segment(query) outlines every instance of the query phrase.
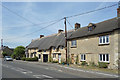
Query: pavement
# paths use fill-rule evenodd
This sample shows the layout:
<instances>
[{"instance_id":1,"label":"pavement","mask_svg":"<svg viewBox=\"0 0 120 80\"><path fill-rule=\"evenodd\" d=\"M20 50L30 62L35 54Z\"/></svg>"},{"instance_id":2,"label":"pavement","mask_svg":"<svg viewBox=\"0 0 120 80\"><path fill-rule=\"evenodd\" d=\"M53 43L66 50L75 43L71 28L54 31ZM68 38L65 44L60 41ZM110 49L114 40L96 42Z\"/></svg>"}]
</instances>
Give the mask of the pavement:
<instances>
[{"instance_id":1,"label":"pavement","mask_svg":"<svg viewBox=\"0 0 120 80\"><path fill-rule=\"evenodd\" d=\"M2 61L2 78L24 78L39 79L53 79L51 80L56 79L82 79L87 78L87 80L91 78L93 79L98 78L111 78L107 80L113 79L117 79L118 77L118 75L114 74L111 73L111 74L99 72L86 70L81 69L77 68L74 68L67 66L57 64L49 63L32 62L23 61L19 60L16 60L12 61Z\"/></svg>"}]
</instances>

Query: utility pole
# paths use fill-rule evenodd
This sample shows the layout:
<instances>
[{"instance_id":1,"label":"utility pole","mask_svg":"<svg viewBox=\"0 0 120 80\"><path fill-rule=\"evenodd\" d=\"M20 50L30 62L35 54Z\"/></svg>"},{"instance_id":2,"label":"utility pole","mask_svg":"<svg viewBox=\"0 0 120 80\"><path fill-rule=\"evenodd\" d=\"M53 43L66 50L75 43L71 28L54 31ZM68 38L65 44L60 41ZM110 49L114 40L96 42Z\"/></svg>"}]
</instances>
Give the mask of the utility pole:
<instances>
[{"instance_id":1,"label":"utility pole","mask_svg":"<svg viewBox=\"0 0 120 80\"><path fill-rule=\"evenodd\" d=\"M66 64L67 62L67 28L66 21L66 17L64 17L65 21L64 20L65 28L65 44L66 56Z\"/></svg>"}]
</instances>

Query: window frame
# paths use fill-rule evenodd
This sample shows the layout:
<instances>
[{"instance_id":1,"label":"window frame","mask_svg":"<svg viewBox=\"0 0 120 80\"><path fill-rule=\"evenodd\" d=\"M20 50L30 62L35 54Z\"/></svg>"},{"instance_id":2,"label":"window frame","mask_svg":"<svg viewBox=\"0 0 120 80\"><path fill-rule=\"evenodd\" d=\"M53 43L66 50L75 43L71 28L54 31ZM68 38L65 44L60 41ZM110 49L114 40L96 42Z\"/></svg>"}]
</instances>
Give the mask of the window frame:
<instances>
[{"instance_id":1,"label":"window frame","mask_svg":"<svg viewBox=\"0 0 120 80\"><path fill-rule=\"evenodd\" d=\"M109 35L104 35L106 36L99 36L99 44L109 44L110 42L110 40ZM104 40L105 38L105 42L103 42ZM108 38L108 43L107 41Z\"/></svg>"},{"instance_id":2,"label":"window frame","mask_svg":"<svg viewBox=\"0 0 120 80\"><path fill-rule=\"evenodd\" d=\"M77 40L72 40L71 43L71 47L77 47Z\"/></svg>"},{"instance_id":3,"label":"window frame","mask_svg":"<svg viewBox=\"0 0 120 80\"><path fill-rule=\"evenodd\" d=\"M99 62L105 62L109 63L110 61L110 54L105 54L99 54L99 58ZM105 55L105 60L103 60L103 56ZM101 61L101 56L100 55L102 55L102 59ZM107 57L107 55L108 55L108 58ZM108 62L107 60L107 59L108 59Z\"/></svg>"},{"instance_id":4,"label":"window frame","mask_svg":"<svg viewBox=\"0 0 120 80\"><path fill-rule=\"evenodd\" d=\"M81 54L81 61L86 61L86 54Z\"/></svg>"}]
</instances>

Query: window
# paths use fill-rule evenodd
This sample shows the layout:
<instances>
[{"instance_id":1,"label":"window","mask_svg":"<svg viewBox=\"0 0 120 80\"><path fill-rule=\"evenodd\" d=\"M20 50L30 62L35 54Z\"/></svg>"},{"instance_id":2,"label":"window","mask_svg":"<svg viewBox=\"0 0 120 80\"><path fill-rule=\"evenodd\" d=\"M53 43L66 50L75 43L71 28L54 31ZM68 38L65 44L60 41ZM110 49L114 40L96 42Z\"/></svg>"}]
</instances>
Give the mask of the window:
<instances>
[{"instance_id":1,"label":"window","mask_svg":"<svg viewBox=\"0 0 120 80\"><path fill-rule=\"evenodd\" d=\"M109 54L99 54L99 61L102 62L109 62Z\"/></svg>"},{"instance_id":2,"label":"window","mask_svg":"<svg viewBox=\"0 0 120 80\"><path fill-rule=\"evenodd\" d=\"M71 45L72 47L76 47L76 40L72 40L74 41L71 41Z\"/></svg>"},{"instance_id":3,"label":"window","mask_svg":"<svg viewBox=\"0 0 120 80\"><path fill-rule=\"evenodd\" d=\"M100 36L99 39L99 44L108 44L109 42L109 36L107 35L105 36Z\"/></svg>"},{"instance_id":4,"label":"window","mask_svg":"<svg viewBox=\"0 0 120 80\"><path fill-rule=\"evenodd\" d=\"M60 49L63 49L63 46L60 46Z\"/></svg>"},{"instance_id":5,"label":"window","mask_svg":"<svg viewBox=\"0 0 120 80\"><path fill-rule=\"evenodd\" d=\"M81 61L85 61L86 59L86 58L85 54L81 54Z\"/></svg>"},{"instance_id":6,"label":"window","mask_svg":"<svg viewBox=\"0 0 120 80\"><path fill-rule=\"evenodd\" d=\"M53 58L56 58L56 54L53 54Z\"/></svg>"},{"instance_id":7,"label":"window","mask_svg":"<svg viewBox=\"0 0 120 80\"><path fill-rule=\"evenodd\" d=\"M93 27L88 27L88 31L92 31Z\"/></svg>"},{"instance_id":8,"label":"window","mask_svg":"<svg viewBox=\"0 0 120 80\"><path fill-rule=\"evenodd\" d=\"M55 50L55 47L53 47L53 50Z\"/></svg>"},{"instance_id":9,"label":"window","mask_svg":"<svg viewBox=\"0 0 120 80\"><path fill-rule=\"evenodd\" d=\"M46 50L43 51L46 52Z\"/></svg>"}]
</instances>

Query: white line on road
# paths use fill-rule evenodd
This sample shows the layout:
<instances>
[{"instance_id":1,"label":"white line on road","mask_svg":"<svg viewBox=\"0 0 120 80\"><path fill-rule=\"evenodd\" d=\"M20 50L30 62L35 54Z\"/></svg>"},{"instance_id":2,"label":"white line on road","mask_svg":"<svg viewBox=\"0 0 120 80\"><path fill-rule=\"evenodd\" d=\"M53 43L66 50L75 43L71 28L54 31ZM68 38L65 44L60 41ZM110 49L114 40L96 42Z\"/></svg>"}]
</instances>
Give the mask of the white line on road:
<instances>
[{"instance_id":1,"label":"white line on road","mask_svg":"<svg viewBox=\"0 0 120 80\"><path fill-rule=\"evenodd\" d=\"M41 75L47 78L53 78L53 77L45 75Z\"/></svg>"}]
</instances>

